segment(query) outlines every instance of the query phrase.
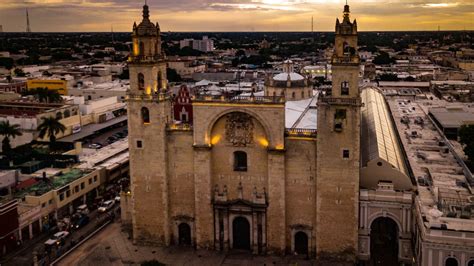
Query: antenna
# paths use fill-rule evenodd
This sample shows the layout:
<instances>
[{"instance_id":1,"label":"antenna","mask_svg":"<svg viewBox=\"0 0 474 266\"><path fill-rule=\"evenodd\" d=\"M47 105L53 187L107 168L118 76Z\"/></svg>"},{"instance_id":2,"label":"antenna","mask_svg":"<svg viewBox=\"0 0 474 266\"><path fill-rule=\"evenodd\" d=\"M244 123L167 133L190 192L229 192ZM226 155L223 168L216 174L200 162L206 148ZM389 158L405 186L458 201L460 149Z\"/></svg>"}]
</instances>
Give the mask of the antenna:
<instances>
[{"instance_id":1,"label":"antenna","mask_svg":"<svg viewBox=\"0 0 474 266\"><path fill-rule=\"evenodd\" d=\"M113 24L112 26L111 24L111 29L112 39L112 43L115 43L114 36Z\"/></svg>"},{"instance_id":2,"label":"antenna","mask_svg":"<svg viewBox=\"0 0 474 266\"><path fill-rule=\"evenodd\" d=\"M29 18L28 9L26 9L26 14L27 26L26 31L27 33L31 33L31 30Z\"/></svg>"}]
</instances>

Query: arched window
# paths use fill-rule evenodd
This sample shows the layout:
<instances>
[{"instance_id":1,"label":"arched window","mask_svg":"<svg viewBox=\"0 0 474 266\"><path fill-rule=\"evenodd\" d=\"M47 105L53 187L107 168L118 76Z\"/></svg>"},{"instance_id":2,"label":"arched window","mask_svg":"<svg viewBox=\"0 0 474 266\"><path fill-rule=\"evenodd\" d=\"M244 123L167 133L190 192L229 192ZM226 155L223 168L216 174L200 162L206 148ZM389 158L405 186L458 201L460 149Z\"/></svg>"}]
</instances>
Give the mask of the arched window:
<instances>
[{"instance_id":1,"label":"arched window","mask_svg":"<svg viewBox=\"0 0 474 266\"><path fill-rule=\"evenodd\" d=\"M304 98L305 96L305 94L303 90L301 93L301 98Z\"/></svg>"},{"instance_id":2,"label":"arched window","mask_svg":"<svg viewBox=\"0 0 474 266\"><path fill-rule=\"evenodd\" d=\"M139 73L138 76L138 89L140 90L144 90L145 88L145 79L143 74L141 73Z\"/></svg>"},{"instance_id":3,"label":"arched window","mask_svg":"<svg viewBox=\"0 0 474 266\"><path fill-rule=\"evenodd\" d=\"M145 52L145 46L144 42L140 42L139 45L139 52L140 56L144 56Z\"/></svg>"},{"instance_id":4,"label":"arched window","mask_svg":"<svg viewBox=\"0 0 474 266\"><path fill-rule=\"evenodd\" d=\"M69 110L65 110L64 115L65 119L66 118L70 117L70 111Z\"/></svg>"},{"instance_id":5,"label":"arched window","mask_svg":"<svg viewBox=\"0 0 474 266\"><path fill-rule=\"evenodd\" d=\"M141 110L141 112L142 120L143 124L149 124L150 122L150 120L149 109L145 107L144 106Z\"/></svg>"},{"instance_id":6,"label":"arched window","mask_svg":"<svg viewBox=\"0 0 474 266\"><path fill-rule=\"evenodd\" d=\"M296 95L296 93L294 92L292 92L292 99L295 99Z\"/></svg>"},{"instance_id":7,"label":"arched window","mask_svg":"<svg viewBox=\"0 0 474 266\"><path fill-rule=\"evenodd\" d=\"M63 114L60 112L59 111L56 115L56 118L59 119L63 119Z\"/></svg>"},{"instance_id":8,"label":"arched window","mask_svg":"<svg viewBox=\"0 0 474 266\"><path fill-rule=\"evenodd\" d=\"M349 95L349 82L345 81L341 83L341 95Z\"/></svg>"},{"instance_id":9,"label":"arched window","mask_svg":"<svg viewBox=\"0 0 474 266\"><path fill-rule=\"evenodd\" d=\"M458 265L458 260L456 258L452 257L448 258L447 258L445 262L445 266L458 266L459 264Z\"/></svg>"},{"instance_id":10,"label":"arched window","mask_svg":"<svg viewBox=\"0 0 474 266\"><path fill-rule=\"evenodd\" d=\"M234 171L247 171L247 155L245 152L241 151L235 151L234 154Z\"/></svg>"},{"instance_id":11,"label":"arched window","mask_svg":"<svg viewBox=\"0 0 474 266\"><path fill-rule=\"evenodd\" d=\"M474 259L472 259L468 262L468 266L474 266Z\"/></svg>"}]
</instances>

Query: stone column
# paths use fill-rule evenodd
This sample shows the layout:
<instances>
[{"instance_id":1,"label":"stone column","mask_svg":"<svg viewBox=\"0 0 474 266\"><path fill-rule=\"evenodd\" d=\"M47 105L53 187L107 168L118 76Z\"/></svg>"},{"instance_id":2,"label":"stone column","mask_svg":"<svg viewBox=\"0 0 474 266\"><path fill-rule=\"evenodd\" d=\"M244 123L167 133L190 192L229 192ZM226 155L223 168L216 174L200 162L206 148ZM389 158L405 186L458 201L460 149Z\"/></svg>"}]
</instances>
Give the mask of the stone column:
<instances>
[{"instance_id":1,"label":"stone column","mask_svg":"<svg viewBox=\"0 0 474 266\"><path fill-rule=\"evenodd\" d=\"M22 241L23 240L22 237L22 228L20 228L18 232L19 232L19 240Z\"/></svg>"},{"instance_id":2,"label":"stone column","mask_svg":"<svg viewBox=\"0 0 474 266\"><path fill-rule=\"evenodd\" d=\"M32 224L31 222L28 226L29 230L29 236L31 240L33 237L33 231Z\"/></svg>"},{"instance_id":3,"label":"stone column","mask_svg":"<svg viewBox=\"0 0 474 266\"><path fill-rule=\"evenodd\" d=\"M44 231L43 230L42 217L38 220L39 222L40 232Z\"/></svg>"},{"instance_id":4,"label":"stone column","mask_svg":"<svg viewBox=\"0 0 474 266\"><path fill-rule=\"evenodd\" d=\"M196 233L196 242L198 248L208 249L214 246L213 239L214 241L213 218L213 211L211 199L212 192L211 185L211 162L210 164L211 154L210 147L201 147L195 146L194 153L194 173L195 195L195 211Z\"/></svg>"},{"instance_id":5,"label":"stone column","mask_svg":"<svg viewBox=\"0 0 474 266\"><path fill-rule=\"evenodd\" d=\"M251 227L252 233L252 239L251 244L252 242L252 248L253 254L258 254L258 225L257 214L258 213L254 212L252 214L252 229Z\"/></svg>"},{"instance_id":6,"label":"stone column","mask_svg":"<svg viewBox=\"0 0 474 266\"><path fill-rule=\"evenodd\" d=\"M220 219L221 219L219 210L215 208L214 213L214 246L215 250L222 250L223 248L220 244L220 236L222 228L220 228Z\"/></svg>"},{"instance_id":7,"label":"stone column","mask_svg":"<svg viewBox=\"0 0 474 266\"><path fill-rule=\"evenodd\" d=\"M224 251L229 251L229 217L228 212L226 209L223 213L224 231Z\"/></svg>"},{"instance_id":8,"label":"stone column","mask_svg":"<svg viewBox=\"0 0 474 266\"><path fill-rule=\"evenodd\" d=\"M283 254L285 250L286 222L286 218L285 205L286 201L285 194L285 156L284 151L277 150L273 150L268 152L268 202L267 217L268 233L267 237L268 245L268 252L271 254Z\"/></svg>"}]
</instances>

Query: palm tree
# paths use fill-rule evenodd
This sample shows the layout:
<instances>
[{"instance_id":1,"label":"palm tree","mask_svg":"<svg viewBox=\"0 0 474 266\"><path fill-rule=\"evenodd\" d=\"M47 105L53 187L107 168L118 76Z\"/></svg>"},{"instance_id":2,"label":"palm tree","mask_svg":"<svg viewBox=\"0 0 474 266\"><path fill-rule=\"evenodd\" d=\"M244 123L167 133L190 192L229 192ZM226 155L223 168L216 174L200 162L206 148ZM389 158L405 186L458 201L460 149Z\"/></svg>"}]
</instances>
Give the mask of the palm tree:
<instances>
[{"instance_id":1,"label":"palm tree","mask_svg":"<svg viewBox=\"0 0 474 266\"><path fill-rule=\"evenodd\" d=\"M16 125L12 125L7 121L1 121L0 124L0 135L4 136L4 138L2 142L2 150L4 153L8 153L11 149L10 141L9 137L15 138L22 135L22 134L20 130L20 126L15 124Z\"/></svg>"},{"instance_id":2,"label":"palm tree","mask_svg":"<svg viewBox=\"0 0 474 266\"><path fill-rule=\"evenodd\" d=\"M44 103L59 103L63 101L61 96L57 90L50 90L47 88L36 88L27 91L23 94L26 96L27 95L33 95L39 102Z\"/></svg>"},{"instance_id":3,"label":"palm tree","mask_svg":"<svg viewBox=\"0 0 474 266\"><path fill-rule=\"evenodd\" d=\"M42 117L42 121L40 125L38 126L39 136L41 138L45 138L43 137L48 136L50 141L50 148L56 141L56 135L60 133L64 133L66 129L66 127L61 123L59 118L53 117Z\"/></svg>"}]
</instances>

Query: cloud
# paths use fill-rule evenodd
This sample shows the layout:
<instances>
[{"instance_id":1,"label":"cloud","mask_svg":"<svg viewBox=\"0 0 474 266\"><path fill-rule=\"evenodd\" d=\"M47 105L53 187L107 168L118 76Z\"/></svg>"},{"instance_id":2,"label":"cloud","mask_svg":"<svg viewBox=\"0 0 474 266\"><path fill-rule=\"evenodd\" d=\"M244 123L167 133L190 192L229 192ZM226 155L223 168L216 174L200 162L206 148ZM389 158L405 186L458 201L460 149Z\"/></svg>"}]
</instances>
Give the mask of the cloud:
<instances>
[{"instance_id":1,"label":"cloud","mask_svg":"<svg viewBox=\"0 0 474 266\"><path fill-rule=\"evenodd\" d=\"M176 0L148 0L151 10L152 20L159 21L163 30L180 31L246 31L250 30L265 31L308 31L310 27L310 18L315 16L315 30L333 31L335 18L340 17L345 0ZM141 19L142 2L128 0L0 0L0 23L6 31L25 31L25 8L29 9L33 31L109 31L111 26L118 31L130 31L132 23ZM440 25L442 29L474 29L474 2L470 0L457 0L453 1L441 0L418 1L414 0L390 0L384 1L368 0L350 1L353 17L358 18L360 30L434 30Z\"/></svg>"}]
</instances>

